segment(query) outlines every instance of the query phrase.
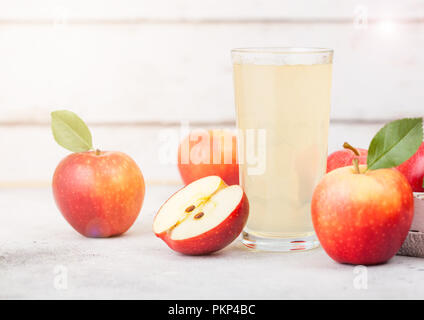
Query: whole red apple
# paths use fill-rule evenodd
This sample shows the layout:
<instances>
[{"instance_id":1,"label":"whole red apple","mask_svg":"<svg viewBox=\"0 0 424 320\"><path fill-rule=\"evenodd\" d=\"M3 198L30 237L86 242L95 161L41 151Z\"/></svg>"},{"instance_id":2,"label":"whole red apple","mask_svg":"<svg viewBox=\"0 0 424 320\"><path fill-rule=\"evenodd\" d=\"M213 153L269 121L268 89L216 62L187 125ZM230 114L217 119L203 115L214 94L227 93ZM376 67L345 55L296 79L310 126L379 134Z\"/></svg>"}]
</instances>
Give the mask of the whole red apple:
<instances>
[{"instance_id":1,"label":"whole red apple","mask_svg":"<svg viewBox=\"0 0 424 320\"><path fill-rule=\"evenodd\" d=\"M381 169L365 171L366 166L360 166L360 173L357 173L353 166L337 169L325 175L314 191L311 206L313 224L319 240L327 254L336 261L343 263L370 265L386 262L399 250L408 233L413 218L414 206L412 190L406 178L397 169Z\"/></svg>"},{"instance_id":2,"label":"whole red apple","mask_svg":"<svg viewBox=\"0 0 424 320\"><path fill-rule=\"evenodd\" d=\"M90 151L71 154L62 160L56 168L53 178L53 192L56 203L65 218L73 228L86 237L108 237L118 235L127 231L135 221L141 209L145 192L145 185L142 173L136 163L126 154L119 152L110 152Z\"/></svg>"},{"instance_id":3,"label":"whole red apple","mask_svg":"<svg viewBox=\"0 0 424 320\"><path fill-rule=\"evenodd\" d=\"M417 151L413 156L403 163L396 168L406 177L410 184L414 192L424 192L423 184L424 174L424 141L420 146Z\"/></svg>"},{"instance_id":4,"label":"whole red apple","mask_svg":"<svg viewBox=\"0 0 424 320\"><path fill-rule=\"evenodd\" d=\"M249 203L241 187L237 185L229 186L218 176L210 176L198 180L186 186L177 192L162 205L154 219L153 226L154 233L160 238L172 249L178 252L189 255L197 255L206 254L217 251L225 247L238 237L246 224L249 212Z\"/></svg>"},{"instance_id":5,"label":"whole red apple","mask_svg":"<svg viewBox=\"0 0 424 320\"><path fill-rule=\"evenodd\" d=\"M204 177L214 175L221 177L228 185L239 184L239 172L237 160L237 144L236 137L230 130L194 130L180 143L178 150L178 168L183 181L185 185Z\"/></svg>"},{"instance_id":6,"label":"whole red apple","mask_svg":"<svg viewBox=\"0 0 424 320\"><path fill-rule=\"evenodd\" d=\"M341 150L336 151L330 154L327 159L327 173L338 168L342 167L351 166L354 158L357 157L359 161L359 164L367 164L367 153L368 153L367 149L356 148L356 151L360 154L359 156L355 155L355 152L350 149L345 148Z\"/></svg>"}]
</instances>

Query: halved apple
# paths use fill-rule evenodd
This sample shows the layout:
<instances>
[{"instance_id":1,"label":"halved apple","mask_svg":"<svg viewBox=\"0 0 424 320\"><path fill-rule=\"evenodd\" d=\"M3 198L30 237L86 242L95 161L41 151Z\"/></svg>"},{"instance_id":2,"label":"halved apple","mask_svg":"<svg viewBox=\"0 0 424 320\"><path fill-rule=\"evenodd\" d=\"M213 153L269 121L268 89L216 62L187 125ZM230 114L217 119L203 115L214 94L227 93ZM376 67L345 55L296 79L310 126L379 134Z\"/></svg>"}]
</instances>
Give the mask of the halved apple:
<instances>
[{"instance_id":1,"label":"halved apple","mask_svg":"<svg viewBox=\"0 0 424 320\"><path fill-rule=\"evenodd\" d=\"M238 237L246 224L249 212L249 205L246 196L241 187L237 185L227 186L219 176L209 176L195 181L181 189L165 202L159 210L153 222L153 231L160 238L172 249L183 254L194 255L205 254L220 250L225 247Z\"/></svg>"}]
</instances>

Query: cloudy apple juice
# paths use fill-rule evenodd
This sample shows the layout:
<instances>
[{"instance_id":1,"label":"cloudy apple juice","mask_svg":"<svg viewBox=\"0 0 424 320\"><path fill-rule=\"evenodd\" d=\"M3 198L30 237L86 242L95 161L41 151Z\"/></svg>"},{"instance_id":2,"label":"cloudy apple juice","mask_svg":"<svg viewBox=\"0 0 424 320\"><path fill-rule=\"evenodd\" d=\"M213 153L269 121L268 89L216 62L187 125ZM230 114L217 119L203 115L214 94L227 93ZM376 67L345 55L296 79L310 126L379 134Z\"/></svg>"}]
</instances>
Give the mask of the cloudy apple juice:
<instances>
[{"instance_id":1,"label":"cloudy apple juice","mask_svg":"<svg viewBox=\"0 0 424 320\"><path fill-rule=\"evenodd\" d=\"M311 219L310 207L313 190L326 171L326 166L332 66L331 59L331 51L303 52L292 52L288 49L273 51L242 52L238 53L233 51L235 94L237 125L243 138L239 140L240 180L249 200L250 206L250 214L243 238L243 243L248 247L273 251L283 251L309 249L317 246ZM248 161L253 149L257 152L263 152L264 165L261 170L255 170L255 161ZM256 134L256 139L247 139Z\"/></svg>"}]
</instances>

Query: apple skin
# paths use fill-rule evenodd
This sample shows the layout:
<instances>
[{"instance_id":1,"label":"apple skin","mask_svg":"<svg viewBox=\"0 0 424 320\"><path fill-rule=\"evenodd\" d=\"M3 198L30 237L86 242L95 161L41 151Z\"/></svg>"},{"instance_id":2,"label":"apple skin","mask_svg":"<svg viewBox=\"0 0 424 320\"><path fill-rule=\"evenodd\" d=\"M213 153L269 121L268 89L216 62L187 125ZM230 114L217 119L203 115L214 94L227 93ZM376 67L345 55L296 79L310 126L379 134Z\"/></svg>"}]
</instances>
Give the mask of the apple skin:
<instances>
[{"instance_id":1,"label":"apple skin","mask_svg":"<svg viewBox=\"0 0 424 320\"><path fill-rule=\"evenodd\" d=\"M64 217L73 228L81 234L87 237L109 237L118 235L127 231L135 221L141 209L144 200L145 188L144 178L137 164L126 154L119 152L101 152L99 156L93 151L88 152L74 153L69 155L60 162L55 171L52 185L54 198L59 209Z\"/></svg>"},{"instance_id":2,"label":"apple skin","mask_svg":"<svg viewBox=\"0 0 424 320\"><path fill-rule=\"evenodd\" d=\"M237 140L235 135L228 130L216 130L200 131L192 131L179 145L178 152L178 168L182 179L185 185L204 177L214 175L219 176L229 185L239 184L239 169L237 161ZM206 159L207 163L193 163L192 159L193 153L196 155L203 151L210 154ZM189 163L183 163L181 156L184 144L188 144L189 156L190 154ZM202 132L208 134L209 142L206 144L201 143L201 138L197 135ZM213 154L220 154L220 164L213 164ZM219 148L213 144L213 138L220 139L222 147L220 151ZM228 146L225 150L224 139L232 139L231 150ZM224 163L225 156L231 159L231 163Z\"/></svg>"},{"instance_id":3,"label":"apple skin","mask_svg":"<svg viewBox=\"0 0 424 320\"><path fill-rule=\"evenodd\" d=\"M369 265L384 263L397 253L406 237L410 228L414 212L414 206L412 189L404 176L394 168L386 169L371 170L361 174L354 173L353 167L343 167L335 170L325 175L316 188L313 193L311 209L314 228L322 246L329 256L336 261L342 263ZM365 171L366 166L360 166L361 172Z\"/></svg>"},{"instance_id":4,"label":"apple skin","mask_svg":"<svg viewBox=\"0 0 424 320\"><path fill-rule=\"evenodd\" d=\"M327 161L327 173L341 167L351 166L352 162L355 157L355 155L353 151L348 149L342 149L344 150L339 150L332 153L328 156ZM359 164L367 164L367 155L368 151L367 149L363 149L357 148L360 154L358 158L359 162Z\"/></svg>"},{"instance_id":5,"label":"apple skin","mask_svg":"<svg viewBox=\"0 0 424 320\"><path fill-rule=\"evenodd\" d=\"M424 174L424 141L414 155L409 159L397 167L397 168L406 178L409 182L414 192L424 192L423 184Z\"/></svg>"},{"instance_id":6,"label":"apple skin","mask_svg":"<svg viewBox=\"0 0 424 320\"><path fill-rule=\"evenodd\" d=\"M212 253L222 249L227 246L237 238L242 231L247 222L247 220L249 213L249 202L244 192L242 199L238 205L226 219L214 228L202 234L191 238L180 240L173 240L170 233L166 231L155 235L160 238L172 249L177 252L187 255L204 255Z\"/></svg>"}]
</instances>

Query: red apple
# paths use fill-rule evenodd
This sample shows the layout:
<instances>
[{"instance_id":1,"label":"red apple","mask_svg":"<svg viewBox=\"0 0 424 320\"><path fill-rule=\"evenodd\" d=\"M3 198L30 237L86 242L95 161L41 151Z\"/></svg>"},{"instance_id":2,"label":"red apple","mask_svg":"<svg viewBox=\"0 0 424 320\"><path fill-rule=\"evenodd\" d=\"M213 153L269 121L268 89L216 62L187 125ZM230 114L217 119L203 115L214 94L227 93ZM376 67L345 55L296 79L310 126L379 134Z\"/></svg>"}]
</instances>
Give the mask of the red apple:
<instances>
[{"instance_id":1,"label":"red apple","mask_svg":"<svg viewBox=\"0 0 424 320\"><path fill-rule=\"evenodd\" d=\"M164 203L155 217L153 224L153 231L160 238L172 249L178 252L189 255L197 255L206 254L217 251L225 247L238 237L247 222L249 206L246 196L241 187L237 185L229 186L218 176L210 176L198 180L182 188Z\"/></svg>"},{"instance_id":2,"label":"red apple","mask_svg":"<svg viewBox=\"0 0 424 320\"><path fill-rule=\"evenodd\" d=\"M183 181L185 185L204 177L214 175L220 176L228 185L239 184L239 172L237 160L237 144L236 137L230 130L194 130L180 143L178 150L178 168Z\"/></svg>"},{"instance_id":3,"label":"red apple","mask_svg":"<svg viewBox=\"0 0 424 320\"><path fill-rule=\"evenodd\" d=\"M365 171L366 166L360 166L361 173L356 173L355 168L351 166L337 169L325 175L314 191L311 206L313 223L317 236L328 255L336 261L343 263L371 265L385 262L397 253L408 233L413 218L414 206L412 190L406 178L396 169L382 169Z\"/></svg>"},{"instance_id":4,"label":"red apple","mask_svg":"<svg viewBox=\"0 0 424 320\"><path fill-rule=\"evenodd\" d=\"M396 168L406 177L410 184L414 192L424 192L423 184L424 174L424 141L420 146L417 151L413 156L403 163Z\"/></svg>"},{"instance_id":5,"label":"red apple","mask_svg":"<svg viewBox=\"0 0 424 320\"><path fill-rule=\"evenodd\" d=\"M54 174L53 181L53 192L56 203L64 217L75 230L87 237L108 237L118 235L127 231L135 221L141 209L145 192L145 185L142 173L136 163L126 154L119 152L107 152L91 151L71 154L60 162Z\"/></svg>"},{"instance_id":6,"label":"red apple","mask_svg":"<svg viewBox=\"0 0 424 320\"><path fill-rule=\"evenodd\" d=\"M327 173L338 168L342 167L351 166L354 158L357 157L353 151L349 149L342 149L344 150L339 150L332 153L328 156L327 161ZM367 149L356 148L356 150L361 154L358 156L359 164L367 164L367 153L368 153Z\"/></svg>"}]
</instances>

